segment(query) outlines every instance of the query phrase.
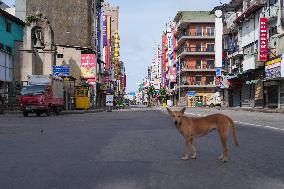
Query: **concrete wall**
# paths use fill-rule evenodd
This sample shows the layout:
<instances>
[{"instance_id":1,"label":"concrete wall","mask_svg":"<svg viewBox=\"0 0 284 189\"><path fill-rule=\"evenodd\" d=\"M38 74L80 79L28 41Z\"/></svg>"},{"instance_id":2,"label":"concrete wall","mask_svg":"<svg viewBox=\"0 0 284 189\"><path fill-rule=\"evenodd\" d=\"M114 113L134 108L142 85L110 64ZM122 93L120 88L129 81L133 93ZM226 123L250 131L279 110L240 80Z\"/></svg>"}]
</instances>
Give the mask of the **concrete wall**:
<instances>
[{"instance_id":1,"label":"concrete wall","mask_svg":"<svg viewBox=\"0 0 284 189\"><path fill-rule=\"evenodd\" d=\"M56 65L59 66L69 66L70 68L70 75L74 77L78 80L80 79L81 75L81 71L80 67L81 61L81 50L76 50L75 48L71 48L65 47L57 46L57 55L59 54L63 54L63 58L56 58Z\"/></svg>"},{"instance_id":2,"label":"concrete wall","mask_svg":"<svg viewBox=\"0 0 284 189\"><path fill-rule=\"evenodd\" d=\"M35 14L38 10L44 14L50 22L54 32L55 44L77 46L88 47L92 46L93 35L95 35L94 17L92 17L94 14L96 9L92 7L95 5L94 0L54 0L50 1L44 0L28 0L26 4L27 15Z\"/></svg>"}]
</instances>

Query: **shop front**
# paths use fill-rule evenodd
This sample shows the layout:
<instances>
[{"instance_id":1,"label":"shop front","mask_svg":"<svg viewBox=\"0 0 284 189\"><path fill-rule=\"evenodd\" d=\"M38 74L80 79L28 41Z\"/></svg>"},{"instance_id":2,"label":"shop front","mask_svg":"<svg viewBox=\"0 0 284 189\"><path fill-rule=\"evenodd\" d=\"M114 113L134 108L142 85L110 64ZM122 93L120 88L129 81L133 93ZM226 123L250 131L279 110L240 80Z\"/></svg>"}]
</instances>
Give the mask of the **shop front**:
<instances>
[{"instance_id":1,"label":"shop front","mask_svg":"<svg viewBox=\"0 0 284 189\"><path fill-rule=\"evenodd\" d=\"M265 63L265 76L264 89L265 103L265 107L270 108L277 108L279 109L284 108L284 55L282 54L270 60Z\"/></svg>"}]
</instances>

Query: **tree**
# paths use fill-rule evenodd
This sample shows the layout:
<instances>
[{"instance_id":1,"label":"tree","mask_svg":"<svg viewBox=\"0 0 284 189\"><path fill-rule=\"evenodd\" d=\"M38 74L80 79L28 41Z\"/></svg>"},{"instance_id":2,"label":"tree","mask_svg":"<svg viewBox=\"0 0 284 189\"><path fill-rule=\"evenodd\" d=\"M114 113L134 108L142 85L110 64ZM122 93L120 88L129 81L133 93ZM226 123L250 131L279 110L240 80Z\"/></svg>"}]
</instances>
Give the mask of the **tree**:
<instances>
[{"instance_id":1,"label":"tree","mask_svg":"<svg viewBox=\"0 0 284 189\"><path fill-rule=\"evenodd\" d=\"M162 101L162 103L166 103L167 97L167 92L165 88L161 88L159 91L159 96Z\"/></svg>"},{"instance_id":2,"label":"tree","mask_svg":"<svg viewBox=\"0 0 284 189\"><path fill-rule=\"evenodd\" d=\"M155 94L155 90L154 86L150 86L147 90L147 92L149 104L151 107L151 100L154 94Z\"/></svg>"}]
</instances>

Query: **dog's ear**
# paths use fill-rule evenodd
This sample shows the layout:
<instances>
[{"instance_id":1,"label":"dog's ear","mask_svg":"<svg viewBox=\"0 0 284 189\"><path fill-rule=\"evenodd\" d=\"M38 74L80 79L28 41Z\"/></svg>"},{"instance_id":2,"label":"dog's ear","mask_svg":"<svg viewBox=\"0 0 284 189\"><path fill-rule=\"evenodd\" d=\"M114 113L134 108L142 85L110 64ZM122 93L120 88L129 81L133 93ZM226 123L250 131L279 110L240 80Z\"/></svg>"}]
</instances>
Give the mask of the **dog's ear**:
<instances>
[{"instance_id":1,"label":"dog's ear","mask_svg":"<svg viewBox=\"0 0 284 189\"><path fill-rule=\"evenodd\" d=\"M185 107L180 111L183 115L185 113L186 109Z\"/></svg>"},{"instance_id":2,"label":"dog's ear","mask_svg":"<svg viewBox=\"0 0 284 189\"><path fill-rule=\"evenodd\" d=\"M172 111L167 107L168 108L166 108L169 114L171 114Z\"/></svg>"}]
</instances>

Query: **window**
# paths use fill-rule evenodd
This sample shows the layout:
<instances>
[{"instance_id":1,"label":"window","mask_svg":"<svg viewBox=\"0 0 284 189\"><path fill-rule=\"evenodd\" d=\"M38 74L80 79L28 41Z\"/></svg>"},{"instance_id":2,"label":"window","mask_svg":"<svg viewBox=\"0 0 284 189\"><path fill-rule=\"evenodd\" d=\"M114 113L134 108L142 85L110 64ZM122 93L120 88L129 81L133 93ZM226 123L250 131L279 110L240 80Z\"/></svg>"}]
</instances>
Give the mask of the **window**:
<instances>
[{"instance_id":1,"label":"window","mask_svg":"<svg viewBox=\"0 0 284 189\"><path fill-rule=\"evenodd\" d=\"M207 60L206 68L209 69L214 69L214 60Z\"/></svg>"},{"instance_id":2,"label":"window","mask_svg":"<svg viewBox=\"0 0 284 189\"><path fill-rule=\"evenodd\" d=\"M200 75L196 75L196 82L197 84L201 84L201 82L202 76Z\"/></svg>"},{"instance_id":3,"label":"window","mask_svg":"<svg viewBox=\"0 0 284 189\"><path fill-rule=\"evenodd\" d=\"M57 54L57 58L63 58L63 54Z\"/></svg>"},{"instance_id":4,"label":"window","mask_svg":"<svg viewBox=\"0 0 284 189\"><path fill-rule=\"evenodd\" d=\"M197 36L202 36L202 27L198 26L196 28L196 32Z\"/></svg>"},{"instance_id":5,"label":"window","mask_svg":"<svg viewBox=\"0 0 284 189\"><path fill-rule=\"evenodd\" d=\"M275 5L278 1L279 0L269 0L269 5L271 6Z\"/></svg>"},{"instance_id":6,"label":"window","mask_svg":"<svg viewBox=\"0 0 284 189\"><path fill-rule=\"evenodd\" d=\"M270 28L269 31L269 35L270 37L276 34L277 34L277 26Z\"/></svg>"},{"instance_id":7,"label":"window","mask_svg":"<svg viewBox=\"0 0 284 189\"><path fill-rule=\"evenodd\" d=\"M6 51L11 54L12 52L12 47L8 46L6 46Z\"/></svg>"},{"instance_id":8,"label":"window","mask_svg":"<svg viewBox=\"0 0 284 189\"><path fill-rule=\"evenodd\" d=\"M214 76L206 76L206 84L210 84L210 85L214 84Z\"/></svg>"},{"instance_id":9,"label":"window","mask_svg":"<svg viewBox=\"0 0 284 189\"><path fill-rule=\"evenodd\" d=\"M214 32L215 34L214 30L216 30L212 27L208 27L206 28L207 32L207 36L214 36Z\"/></svg>"},{"instance_id":10,"label":"window","mask_svg":"<svg viewBox=\"0 0 284 189\"><path fill-rule=\"evenodd\" d=\"M207 44L206 47L207 45L206 51L209 52L214 52L214 44Z\"/></svg>"},{"instance_id":11,"label":"window","mask_svg":"<svg viewBox=\"0 0 284 189\"><path fill-rule=\"evenodd\" d=\"M201 45L202 47L201 43L197 43L196 46L196 52L201 52Z\"/></svg>"},{"instance_id":12,"label":"window","mask_svg":"<svg viewBox=\"0 0 284 189\"><path fill-rule=\"evenodd\" d=\"M11 33L11 22L7 21L6 22L6 31L10 33Z\"/></svg>"},{"instance_id":13,"label":"window","mask_svg":"<svg viewBox=\"0 0 284 189\"><path fill-rule=\"evenodd\" d=\"M203 61L199 59L197 60L196 61L196 67L197 69L201 69L202 62Z\"/></svg>"},{"instance_id":14,"label":"window","mask_svg":"<svg viewBox=\"0 0 284 189\"><path fill-rule=\"evenodd\" d=\"M4 50L4 44L0 43L0 50Z\"/></svg>"}]
</instances>

